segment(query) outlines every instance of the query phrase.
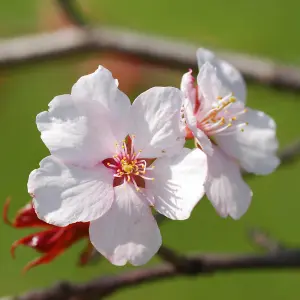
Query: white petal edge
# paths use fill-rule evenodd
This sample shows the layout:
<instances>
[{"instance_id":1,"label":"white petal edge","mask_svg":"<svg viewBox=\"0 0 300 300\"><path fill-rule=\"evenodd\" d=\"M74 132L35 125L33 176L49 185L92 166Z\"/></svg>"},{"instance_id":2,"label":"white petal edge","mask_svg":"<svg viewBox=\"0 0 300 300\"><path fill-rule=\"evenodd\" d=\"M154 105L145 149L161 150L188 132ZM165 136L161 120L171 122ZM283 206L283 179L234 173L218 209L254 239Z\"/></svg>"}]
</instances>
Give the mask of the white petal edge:
<instances>
[{"instance_id":1,"label":"white petal edge","mask_svg":"<svg viewBox=\"0 0 300 300\"><path fill-rule=\"evenodd\" d=\"M181 117L181 109L183 102L183 93L178 89L170 87L155 87L146 91L137 97L134 102L131 109L131 119L132 121L130 133L136 135L135 144L135 150L137 151L142 150L141 157L146 158L155 158L167 155L169 156L177 153L182 149L185 142L185 127Z\"/></svg>"},{"instance_id":2,"label":"white petal edge","mask_svg":"<svg viewBox=\"0 0 300 300\"><path fill-rule=\"evenodd\" d=\"M114 115L117 121L121 116L128 111L131 105L129 98L121 91L118 88L118 80L114 79L110 71L102 66L99 66L97 70L90 74L83 76L73 85L72 89L71 94L75 101L79 99L90 100L99 103L103 109Z\"/></svg>"},{"instance_id":3,"label":"white petal edge","mask_svg":"<svg viewBox=\"0 0 300 300\"><path fill-rule=\"evenodd\" d=\"M212 156L208 158L208 176L205 185L206 194L220 216L225 217L230 216L234 219L238 219L245 214L250 205L252 197L252 192L248 185L243 180L238 164L231 159L224 153L215 146L214 146L214 151Z\"/></svg>"},{"instance_id":4,"label":"white petal edge","mask_svg":"<svg viewBox=\"0 0 300 300\"><path fill-rule=\"evenodd\" d=\"M112 183L114 178L110 170L102 166L98 166L92 169L83 169L79 167L66 165L56 158L52 156L48 156L40 162L40 168L31 172L28 181L28 192L33 195L33 204L38 217L48 223L58 226L65 226L72 223L79 222L86 222L94 220L106 213L112 205L114 194Z\"/></svg>"},{"instance_id":5,"label":"white petal edge","mask_svg":"<svg viewBox=\"0 0 300 300\"><path fill-rule=\"evenodd\" d=\"M154 162L155 167L151 174L147 175L154 178L154 181L146 181L146 189L149 203L153 203L156 210L160 213L171 219L178 220L184 220L189 218L193 209L203 196L205 192L204 189L204 184L207 174L207 158L204 152L199 149L189 150L191 149L184 148L180 154L172 157L166 157L158 159Z\"/></svg>"},{"instance_id":6,"label":"white petal edge","mask_svg":"<svg viewBox=\"0 0 300 300\"><path fill-rule=\"evenodd\" d=\"M113 264L119 266L123 266L128 262L136 266L146 264L156 253L160 247L162 242L160 232L156 222L147 203L143 197L142 193L137 192L131 184L125 183L122 185L115 187L115 200L110 210L104 216L90 223L90 239L95 248Z\"/></svg>"},{"instance_id":7,"label":"white petal edge","mask_svg":"<svg viewBox=\"0 0 300 300\"><path fill-rule=\"evenodd\" d=\"M276 154L278 147L278 141L276 135L276 125L273 119L263 112L254 110L248 108L246 113L241 117L241 121L247 122L249 126L245 126L243 132L238 129L232 134L223 136L221 135L216 135L216 142L223 150L228 155L238 160L242 168L243 168L248 172L254 173L258 175L266 175L274 171L280 163L280 161Z\"/></svg>"},{"instance_id":8,"label":"white petal edge","mask_svg":"<svg viewBox=\"0 0 300 300\"><path fill-rule=\"evenodd\" d=\"M226 61L217 58L213 52L207 49L203 48L199 48L196 53L199 70L203 65L207 62L211 63L215 68L216 66L217 75L224 85L226 85L229 92L232 92L238 99L244 103L246 102L246 97L247 93L246 84L240 72L236 68Z\"/></svg>"}]
</instances>

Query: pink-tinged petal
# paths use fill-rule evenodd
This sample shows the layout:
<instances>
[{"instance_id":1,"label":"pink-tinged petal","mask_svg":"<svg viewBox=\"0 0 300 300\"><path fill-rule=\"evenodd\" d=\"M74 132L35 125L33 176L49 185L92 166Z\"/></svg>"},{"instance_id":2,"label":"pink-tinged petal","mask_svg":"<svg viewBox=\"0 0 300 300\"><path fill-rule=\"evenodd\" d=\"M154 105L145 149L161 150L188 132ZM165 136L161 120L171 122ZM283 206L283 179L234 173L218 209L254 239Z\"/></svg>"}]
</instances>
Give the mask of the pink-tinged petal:
<instances>
[{"instance_id":1,"label":"pink-tinged petal","mask_svg":"<svg viewBox=\"0 0 300 300\"><path fill-rule=\"evenodd\" d=\"M148 262L156 253L160 247L162 242L160 232L156 222L152 215L151 211L142 193L136 191L132 184L125 183L122 185L115 187L115 200L110 210L103 216L97 220L91 222L90 227L90 239L95 248L113 264L120 266L125 265L128 261L133 265L142 265Z\"/></svg>"},{"instance_id":2,"label":"pink-tinged petal","mask_svg":"<svg viewBox=\"0 0 300 300\"><path fill-rule=\"evenodd\" d=\"M185 127L181 118L181 109L183 102L183 94L179 89L168 87L154 87L139 95L134 102L131 109L131 117L132 123L130 133L135 134L136 135L135 144L135 151L142 150L141 157L146 158L156 158L165 155L172 155L179 152L182 149L185 142Z\"/></svg>"},{"instance_id":3,"label":"pink-tinged petal","mask_svg":"<svg viewBox=\"0 0 300 300\"><path fill-rule=\"evenodd\" d=\"M123 139L127 135L128 127L128 115L130 108L130 101L123 93L119 91L114 80L109 71L99 68L95 73L82 77L75 85L72 91L72 95L62 95L54 98L49 105L49 111L43 112L38 115L36 120L38 128L41 133L41 138L49 149L51 153L66 162L87 167L95 166L100 161L114 154L115 148L115 142Z\"/></svg>"},{"instance_id":4,"label":"pink-tinged petal","mask_svg":"<svg viewBox=\"0 0 300 300\"><path fill-rule=\"evenodd\" d=\"M28 192L33 195L33 204L39 218L50 224L58 226L65 226L72 223L79 222L86 222L94 220L100 217L108 211L112 204L114 196L113 185L113 177L110 170L101 165L91 169L84 169L79 167L66 165L56 158L52 156L48 156L40 162L40 168L30 172L28 183Z\"/></svg>"},{"instance_id":5,"label":"pink-tinged petal","mask_svg":"<svg viewBox=\"0 0 300 300\"><path fill-rule=\"evenodd\" d=\"M146 189L148 192L148 201L153 204L157 211L171 219L183 220L189 218L192 211L195 206L204 195L204 184L207 174L207 158L203 151L199 149L189 150L191 149L184 148L180 154L172 157L166 157L158 159L154 162L155 167L149 176L154 178L154 181L146 181Z\"/></svg>"},{"instance_id":6,"label":"pink-tinged petal","mask_svg":"<svg viewBox=\"0 0 300 300\"><path fill-rule=\"evenodd\" d=\"M211 156L213 154L213 150L211 141L210 140L204 132L198 128L197 128L195 132L194 131L194 136L198 144L206 154Z\"/></svg>"},{"instance_id":7,"label":"pink-tinged petal","mask_svg":"<svg viewBox=\"0 0 300 300\"><path fill-rule=\"evenodd\" d=\"M197 49L197 58L199 70L207 62L208 62L215 67L217 72L217 76L226 87L228 92L232 92L239 100L245 103L246 99L246 84L240 72L233 66L227 62L223 60L217 58L214 53L204 48Z\"/></svg>"},{"instance_id":8,"label":"pink-tinged petal","mask_svg":"<svg viewBox=\"0 0 300 300\"><path fill-rule=\"evenodd\" d=\"M192 75L192 70L188 71L190 72L185 73L182 77L180 88L183 93L185 98L189 100L191 103L193 111L194 110L196 102L196 89L194 85L194 78Z\"/></svg>"},{"instance_id":9,"label":"pink-tinged petal","mask_svg":"<svg viewBox=\"0 0 300 300\"><path fill-rule=\"evenodd\" d=\"M208 158L208 176L205 185L206 194L219 214L223 217L231 216L234 219L238 219L247 211L252 199L252 192L248 185L244 181L241 175L240 169L237 163L230 158L217 147L213 145L214 151L212 156Z\"/></svg>"},{"instance_id":10,"label":"pink-tinged petal","mask_svg":"<svg viewBox=\"0 0 300 300\"><path fill-rule=\"evenodd\" d=\"M197 119L195 115L194 114L192 106L189 100L188 99L184 101L184 114L187 126L192 132L197 142L204 152L208 155L212 155L213 150L211 142L207 135L200 129L197 126Z\"/></svg>"},{"instance_id":11,"label":"pink-tinged petal","mask_svg":"<svg viewBox=\"0 0 300 300\"><path fill-rule=\"evenodd\" d=\"M280 161L276 154L278 147L278 141L276 137L276 125L273 119L264 113L263 112L250 109L247 109L246 113L240 117L240 121L247 122L249 126L244 126L242 132L240 129L236 129L233 134L227 135L216 135L215 139L218 144L223 150L228 155L238 160L242 168L249 172L261 175L265 175L274 171L279 165Z\"/></svg>"}]
</instances>

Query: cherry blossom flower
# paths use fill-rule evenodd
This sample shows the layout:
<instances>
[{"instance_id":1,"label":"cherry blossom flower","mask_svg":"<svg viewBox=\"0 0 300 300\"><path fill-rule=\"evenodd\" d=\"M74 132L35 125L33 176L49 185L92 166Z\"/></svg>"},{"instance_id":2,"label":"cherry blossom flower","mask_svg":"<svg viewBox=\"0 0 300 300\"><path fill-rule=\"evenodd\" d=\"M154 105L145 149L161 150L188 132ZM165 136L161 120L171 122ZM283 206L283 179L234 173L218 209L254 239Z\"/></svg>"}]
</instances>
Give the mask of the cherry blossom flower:
<instances>
[{"instance_id":1,"label":"cherry blossom flower","mask_svg":"<svg viewBox=\"0 0 300 300\"><path fill-rule=\"evenodd\" d=\"M23 270L26 272L33 267L43 264L47 264L54 260L57 256L61 254L68 248L81 239L88 239L89 235L89 223L76 223L63 227L59 227L48 224L38 218L31 202L17 212L16 216L12 223L8 218L8 212L10 201L8 198L3 209L3 218L6 224L18 229L23 228L41 228L42 230L24 237L16 241L12 244L11 251L12 256L15 257L15 251L17 247L21 245L29 247L43 254L42 256L32 261L25 266ZM88 244L80 256L79 264L84 265L88 262L94 249L90 242L88 240Z\"/></svg>"},{"instance_id":2,"label":"cherry blossom flower","mask_svg":"<svg viewBox=\"0 0 300 300\"><path fill-rule=\"evenodd\" d=\"M186 123L188 128L187 138L195 138L196 145L208 155L208 174L205 186L206 195L220 215L224 217L229 216L235 219L239 218L248 210L252 197L252 191L242 178L241 169L254 174L265 175L274 171L279 164L279 160L276 154L278 147L278 142L276 138L276 125L273 119L264 113L245 107L244 103L246 94L245 84L242 77L236 69L227 63L217 59L212 53L206 50L200 49L197 53L198 61L201 66L197 80L197 87L194 87L194 79L190 71L182 76L181 89L186 97L184 105ZM203 64L204 60L208 61ZM240 100L237 95L241 96Z\"/></svg>"},{"instance_id":3,"label":"cherry blossom flower","mask_svg":"<svg viewBox=\"0 0 300 300\"><path fill-rule=\"evenodd\" d=\"M49 111L40 113L37 117L37 125L43 141L52 154L42 160L39 168L29 175L28 190L33 197L33 204L39 218L55 226L64 226L77 222L90 222L90 240L97 250L115 265L123 265L129 262L134 265L144 264L157 252L161 244L161 237L159 229L151 211L152 206L160 213L172 219L182 220L188 218L192 210L204 193L204 184L207 173L207 156L199 149L190 150L183 147L185 140L184 125L181 121L182 92L176 88L166 87L154 87L143 93L131 104L127 96L118 89L118 83L107 69L100 67L94 73L81 77L73 87L70 95L56 96L49 105Z\"/></svg>"}]
</instances>

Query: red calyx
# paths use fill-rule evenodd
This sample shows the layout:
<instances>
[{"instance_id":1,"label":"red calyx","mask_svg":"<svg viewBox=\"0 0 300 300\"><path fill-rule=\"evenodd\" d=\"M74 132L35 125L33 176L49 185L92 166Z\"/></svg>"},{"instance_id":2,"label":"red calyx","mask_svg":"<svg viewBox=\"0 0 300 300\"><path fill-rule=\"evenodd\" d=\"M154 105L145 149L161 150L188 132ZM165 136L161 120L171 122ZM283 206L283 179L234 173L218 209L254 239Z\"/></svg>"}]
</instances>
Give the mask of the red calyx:
<instances>
[{"instance_id":1,"label":"red calyx","mask_svg":"<svg viewBox=\"0 0 300 300\"><path fill-rule=\"evenodd\" d=\"M38 218L31 202L23 208L19 210L13 222L8 219L8 212L10 201L10 199L7 199L4 206L3 215L4 222L14 228L23 228L38 227L43 229L42 231L31 234L16 241L12 244L11 251L12 256L15 257L15 249L20 245L30 247L43 254L42 256L28 263L23 270L25 272L34 267L41 264L46 264L55 259L58 255L62 253L68 248L78 241L83 238L88 238L89 234L89 222L84 223L82 222L71 224L65 227L59 227L48 224ZM89 241L87 246L82 253L78 264L83 265L88 262L93 248Z\"/></svg>"}]
</instances>

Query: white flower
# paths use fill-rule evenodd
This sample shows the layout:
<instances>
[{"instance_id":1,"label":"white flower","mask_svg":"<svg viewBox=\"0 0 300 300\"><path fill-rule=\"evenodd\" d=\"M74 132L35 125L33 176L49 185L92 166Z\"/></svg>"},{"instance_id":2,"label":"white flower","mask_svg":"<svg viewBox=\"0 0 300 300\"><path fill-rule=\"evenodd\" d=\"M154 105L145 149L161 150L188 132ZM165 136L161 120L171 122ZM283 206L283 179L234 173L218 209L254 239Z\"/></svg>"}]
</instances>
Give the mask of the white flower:
<instances>
[{"instance_id":1,"label":"white flower","mask_svg":"<svg viewBox=\"0 0 300 300\"><path fill-rule=\"evenodd\" d=\"M186 98L184 105L186 122L194 137L197 144L208 156L208 175L205 187L206 195L222 217L230 216L235 219L240 218L247 210L251 202L252 192L249 187L243 180L241 174L241 168L249 172L261 175L270 174L279 164L279 160L276 154L278 147L278 142L276 138L276 125L272 118L262 112L245 108L244 103L245 99L240 100L236 95L246 95L244 82L238 71L228 64L218 60L209 51L199 50L198 54L199 66L204 62L199 59L201 53L210 54L210 61L216 63L215 67L209 62L205 62L200 69L197 79L197 90L193 84L193 78L190 71L184 75L182 79L181 88ZM230 92L230 88L234 89L234 93Z\"/></svg>"},{"instance_id":2,"label":"white flower","mask_svg":"<svg viewBox=\"0 0 300 300\"><path fill-rule=\"evenodd\" d=\"M179 121L181 117L182 92L175 88L155 87L143 93L131 104L127 96L118 89L116 81L108 70L101 67L94 73L83 77L73 86L71 95L56 96L49 105L49 111L40 113L37 117L37 124L42 139L52 154L42 160L39 168L29 175L28 190L34 198L33 203L39 218L51 224L62 226L77 222L90 222L90 239L98 251L116 265L124 265L128 261L134 265L144 264L156 253L161 244L161 234L151 212L152 205L159 212L172 219L182 220L188 218L193 208L204 194L204 183L207 171L206 155L200 149L190 150L182 147L185 143L183 125ZM202 167L200 173L198 167L199 163Z\"/></svg>"}]
</instances>

